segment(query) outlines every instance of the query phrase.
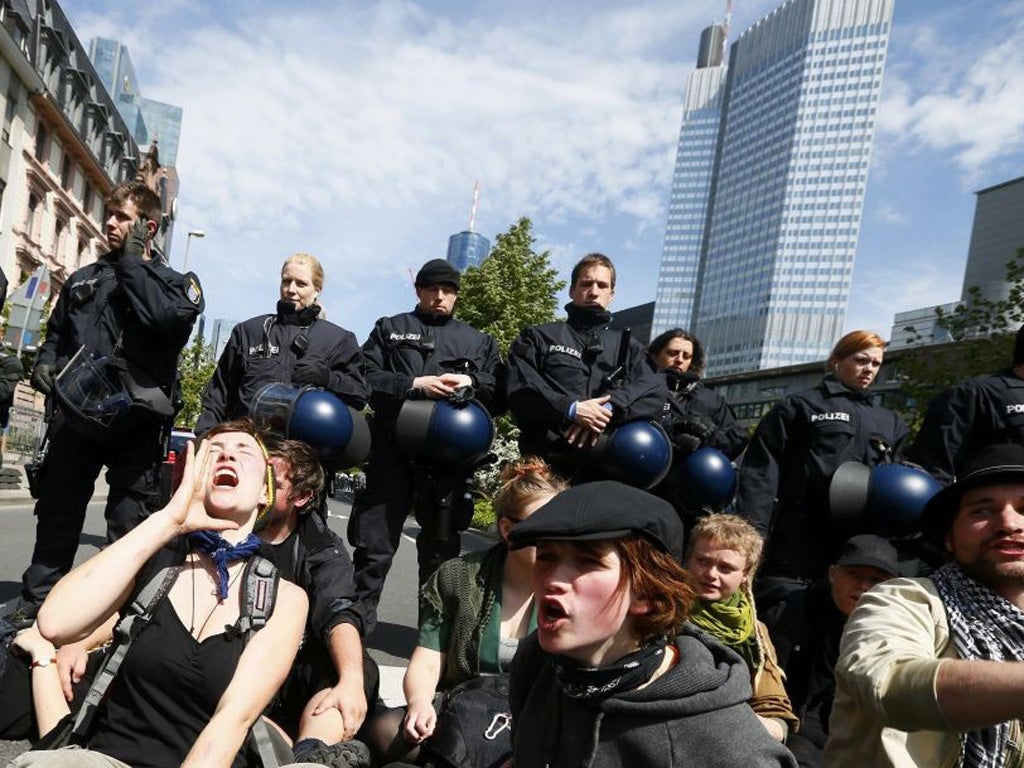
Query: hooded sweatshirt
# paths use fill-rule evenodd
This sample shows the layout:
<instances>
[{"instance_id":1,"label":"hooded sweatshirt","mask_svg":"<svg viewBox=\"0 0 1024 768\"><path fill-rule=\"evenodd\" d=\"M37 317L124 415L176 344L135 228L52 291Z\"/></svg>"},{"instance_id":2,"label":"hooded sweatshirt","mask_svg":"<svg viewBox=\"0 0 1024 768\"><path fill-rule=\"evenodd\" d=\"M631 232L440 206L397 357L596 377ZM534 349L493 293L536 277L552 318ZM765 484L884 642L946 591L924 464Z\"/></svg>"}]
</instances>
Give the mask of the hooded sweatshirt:
<instances>
[{"instance_id":1,"label":"hooded sweatshirt","mask_svg":"<svg viewBox=\"0 0 1024 768\"><path fill-rule=\"evenodd\" d=\"M692 625L685 625L673 642L680 653L677 664L646 687L615 694L597 702L571 699L562 692L553 667L534 633L520 643L511 674L514 762L516 766L574 768L630 768L691 765L706 768L751 768L783 766L795 768L796 761L784 746L774 741L746 703L751 694L749 671L740 656Z\"/></svg>"}]
</instances>

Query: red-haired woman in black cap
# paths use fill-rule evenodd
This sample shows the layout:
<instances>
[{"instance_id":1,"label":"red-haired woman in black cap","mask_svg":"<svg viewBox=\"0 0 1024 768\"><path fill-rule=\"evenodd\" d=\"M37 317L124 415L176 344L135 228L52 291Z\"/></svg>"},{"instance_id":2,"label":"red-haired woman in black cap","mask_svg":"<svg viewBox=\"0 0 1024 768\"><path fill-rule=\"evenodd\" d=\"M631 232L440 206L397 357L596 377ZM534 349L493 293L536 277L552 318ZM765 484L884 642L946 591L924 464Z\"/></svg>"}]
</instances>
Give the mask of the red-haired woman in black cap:
<instances>
[{"instance_id":1,"label":"red-haired woman in black cap","mask_svg":"<svg viewBox=\"0 0 1024 768\"><path fill-rule=\"evenodd\" d=\"M685 622L695 598L690 575L681 566L683 532L680 519L669 503L640 490L612 482L596 482L567 490L511 532L512 547L537 546L534 585L539 631L519 645L512 676L513 747L515 765L576 765L599 766L692 764L704 767L796 766L791 754L770 736L746 703L751 693L749 672L741 656Z\"/></svg>"}]
</instances>

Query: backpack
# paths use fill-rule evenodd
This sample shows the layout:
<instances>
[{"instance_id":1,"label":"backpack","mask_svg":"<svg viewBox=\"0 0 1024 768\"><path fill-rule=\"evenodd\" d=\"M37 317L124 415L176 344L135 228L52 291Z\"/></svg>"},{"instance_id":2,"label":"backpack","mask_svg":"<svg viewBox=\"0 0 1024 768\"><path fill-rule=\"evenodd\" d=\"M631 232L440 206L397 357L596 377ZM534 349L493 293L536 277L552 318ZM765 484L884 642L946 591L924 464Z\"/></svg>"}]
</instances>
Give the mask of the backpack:
<instances>
[{"instance_id":1,"label":"backpack","mask_svg":"<svg viewBox=\"0 0 1024 768\"><path fill-rule=\"evenodd\" d=\"M433 768L499 768L512 756L511 731L512 718L509 697L509 677L505 675L485 675L467 680L444 693L439 708L434 733L423 745L422 750L427 756L427 765Z\"/></svg>"}]
</instances>

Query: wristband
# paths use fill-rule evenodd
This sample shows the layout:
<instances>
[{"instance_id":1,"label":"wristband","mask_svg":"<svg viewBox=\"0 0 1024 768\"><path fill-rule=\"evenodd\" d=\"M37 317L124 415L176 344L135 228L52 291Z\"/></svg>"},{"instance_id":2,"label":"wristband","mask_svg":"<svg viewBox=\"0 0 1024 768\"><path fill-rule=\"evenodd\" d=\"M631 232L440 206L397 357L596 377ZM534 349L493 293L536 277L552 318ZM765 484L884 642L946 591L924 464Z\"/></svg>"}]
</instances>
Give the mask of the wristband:
<instances>
[{"instance_id":1,"label":"wristband","mask_svg":"<svg viewBox=\"0 0 1024 768\"><path fill-rule=\"evenodd\" d=\"M30 665L30 669L40 668L44 668L56 664L57 661L55 657L48 657L40 659L33 661Z\"/></svg>"}]
</instances>

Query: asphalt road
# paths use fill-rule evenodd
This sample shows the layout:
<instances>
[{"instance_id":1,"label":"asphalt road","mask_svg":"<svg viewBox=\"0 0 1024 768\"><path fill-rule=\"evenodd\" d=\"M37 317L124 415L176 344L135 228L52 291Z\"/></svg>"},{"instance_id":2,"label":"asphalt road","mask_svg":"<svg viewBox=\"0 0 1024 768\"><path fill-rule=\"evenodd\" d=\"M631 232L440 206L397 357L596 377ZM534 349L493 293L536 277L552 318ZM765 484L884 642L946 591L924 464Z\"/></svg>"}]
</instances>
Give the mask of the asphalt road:
<instances>
[{"instance_id":1,"label":"asphalt road","mask_svg":"<svg viewBox=\"0 0 1024 768\"><path fill-rule=\"evenodd\" d=\"M381 667L382 696L391 706L401 701L401 677L417 639L417 571L414 539L419 527L410 519L387 582L379 609L379 624L367 643L371 655ZM31 505L0 506L0 604L0 613L6 613L16 600L20 587L20 575L29 562L34 541L34 522ZM95 553L106 539L102 503L92 503L88 510L76 562L80 562ZM351 504L343 500L335 499L330 502L329 526L344 539ZM0 766L4 764L28 747L27 742L0 741ZM474 550L488 546L494 540L473 531L463 535L463 549Z\"/></svg>"}]
</instances>

